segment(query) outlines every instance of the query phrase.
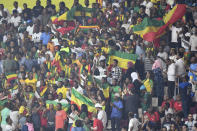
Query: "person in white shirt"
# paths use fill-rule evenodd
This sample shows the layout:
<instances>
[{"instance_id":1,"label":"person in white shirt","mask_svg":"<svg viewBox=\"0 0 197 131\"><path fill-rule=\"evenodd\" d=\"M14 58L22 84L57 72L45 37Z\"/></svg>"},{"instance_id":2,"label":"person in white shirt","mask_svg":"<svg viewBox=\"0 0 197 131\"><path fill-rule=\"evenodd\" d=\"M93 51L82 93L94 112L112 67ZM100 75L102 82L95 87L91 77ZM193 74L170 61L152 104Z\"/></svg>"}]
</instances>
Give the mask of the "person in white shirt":
<instances>
[{"instance_id":1,"label":"person in white shirt","mask_svg":"<svg viewBox=\"0 0 197 131\"><path fill-rule=\"evenodd\" d=\"M195 35L194 33L190 38L190 42L189 42L191 47L191 51L197 51L197 28L195 31Z\"/></svg>"},{"instance_id":2,"label":"person in white shirt","mask_svg":"<svg viewBox=\"0 0 197 131\"><path fill-rule=\"evenodd\" d=\"M3 11L4 13L5 11L10 18L10 14L8 10L9 9L4 8L4 5L2 4L0 4L0 16L3 16Z\"/></svg>"},{"instance_id":3,"label":"person in white shirt","mask_svg":"<svg viewBox=\"0 0 197 131\"><path fill-rule=\"evenodd\" d=\"M102 107L98 102L97 104L96 102L95 107L98 111L98 113L97 118L102 121L104 129L105 129L107 122L107 115L105 111L101 109L103 108Z\"/></svg>"},{"instance_id":4,"label":"person in white shirt","mask_svg":"<svg viewBox=\"0 0 197 131\"><path fill-rule=\"evenodd\" d=\"M16 111L11 111L10 114L10 119L12 120L14 127L17 127L19 118L19 111L15 110Z\"/></svg>"},{"instance_id":5,"label":"person in white shirt","mask_svg":"<svg viewBox=\"0 0 197 131\"><path fill-rule=\"evenodd\" d=\"M149 0L148 1L146 5L146 9L145 12L149 17L150 15L150 10L153 6L153 3Z\"/></svg>"},{"instance_id":6,"label":"person in white shirt","mask_svg":"<svg viewBox=\"0 0 197 131\"><path fill-rule=\"evenodd\" d=\"M35 43L39 43L40 41L41 34L42 34L39 30L39 26L34 26L34 28L32 36L32 41Z\"/></svg>"},{"instance_id":7,"label":"person in white shirt","mask_svg":"<svg viewBox=\"0 0 197 131\"><path fill-rule=\"evenodd\" d=\"M175 64L176 68L176 76L180 77L185 75L186 73L185 64L183 58L183 54L182 53L178 53L177 58L178 59Z\"/></svg>"},{"instance_id":8,"label":"person in white shirt","mask_svg":"<svg viewBox=\"0 0 197 131\"><path fill-rule=\"evenodd\" d=\"M171 58L171 61L170 58L167 62L168 66L167 72L168 86L168 92L169 98L172 98L174 95L174 91L175 85L176 75L175 70L176 72L176 67L174 62Z\"/></svg>"},{"instance_id":9,"label":"person in white shirt","mask_svg":"<svg viewBox=\"0 0 197 131\"><path fill-rule=\"evenodd\" d=\"M180 26L180 22L178 22L177 21L176 26L172 26L171 29L171 45L169 45L173 48L180 48L181 44L180 46L180 42L179 44L178 41L179 34L182 30L182 28Z\"/></svg>"},{"instance_id":10,"label":"person in white shirt","mask_svg":"<svg viewBox=\"0 0 197 131\"><path fill-rule=\"evenodd\" d=\"M167 70L166 65L166 61L168 57L168 54L165 52L164 52L162 47L159 47L159 53L157 54L157 58L158 57L160 61L162 66L162 70L165 72Z\"/></svg>"},{"instance_id":11,"label":"person in white shirt","mask_svg":"<svg viewBox=\"0 0 197 131\"><path fill-rule=\"evenodd\" d=\"M32 20L28 20L27 23L28 25L26 30L29 34L30 35L32 36L33 35L34 27Z\"/></svg>"},{"instance_id":12,"label":"person in white shirt","mask_svg":"<svg viewBox=\"0 0 197 131\"><path fill-rule=\"evenodd\" d=\"M15 131L15 127L11 119L10 118L9 116L6 120L7 123L5 127L5 131Z\"/></svg>"},{"instance_id":13,"label":"person in white shirt","mask_svg":"<svg viewBox=\"0 0 197 131\"><path fill-rule=\"evenodd\" d=\"M21 21L21 18L18 14L16 10L13 10L13 15L10 20L10 23L14 24L14 27L18 27Z\"/></svg>"},{"instance_id":14,"label":"person in white shirt","mask_svg":"<svg viewBox=\"0 0 197 131\"><path fill-rule=\"evenodd\" d=\"M129 122L128 131L138 131L139 130L138 126L139 128L140 123L138 119L133 116L135 115L131 112L129 112L128 116L129 114L129 120L130 118Z\"/></svg>"}]
</instances>

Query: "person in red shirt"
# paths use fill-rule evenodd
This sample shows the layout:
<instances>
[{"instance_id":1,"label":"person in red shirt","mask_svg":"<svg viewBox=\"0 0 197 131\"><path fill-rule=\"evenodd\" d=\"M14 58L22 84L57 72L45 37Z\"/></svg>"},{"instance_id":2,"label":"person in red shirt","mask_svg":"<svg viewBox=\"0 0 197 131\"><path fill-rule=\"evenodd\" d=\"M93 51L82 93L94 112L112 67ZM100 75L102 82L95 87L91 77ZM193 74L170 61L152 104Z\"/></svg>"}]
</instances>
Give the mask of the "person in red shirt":
<instances>
[{"instance_id":1,"label":"person in red shirt","mask_svg":"<svg viewBox=\"0 0 197 131\"><path fill-rule=\"evenodd\" d=\"M93 121L93 127L90 128L94 131L103 131L103 127L104 129L102 121L98 119L97 120L97 115L95 114L92 115Z\"/></svg>"},{"instance_id":2,"label":"person in red shirt","mask_svg":"<svg viewBox=\"0 0 197 131\"><path fill-rule=\"evenodd\" d=\"M62 111L62 106L59 102L57 105L57 110L55 118L55 124L56 122L55 127L56 131L58 129L64 129L64 122L67 118L67 115L65 111L63 109Z\"/></svg>"},{"instance_id":3,"label":"person in red shirt","mask_svg":"<svg viewBox=\"0 0 197 131\"><path fill-rule=\"evenodd\" d=\"M178 95L176 96L176 100L173 107L174 107L175 112L178 113L182 112L182 106L181 97L182 96Z\"/></svg>"},{"instance_id":4,"label":"person in red shirt","mask_svg":"<svg viewBox=\"0 0 197 131\"><path fill-rule=\"evenodd\" d=\"M170 108L173 108L174 100L169 98L166 94L164 97L164 101L162 103L161 107L164 108L166 103L169 103L170 104Z\"/></svg>"},{"instance_id":5,"label":"person in red shirt","mask_svg":"<svg viewBox=\"0 0 197 131\"><path fill-rule=\"evenodd\" d=\"M153 107L150 107L146 113L145 112L145 116L147 116L149 120L149 121L154 122L154 123L159 122L160 119L159 116L158 112L154 112Z\"/></svg>"}]
</instances>

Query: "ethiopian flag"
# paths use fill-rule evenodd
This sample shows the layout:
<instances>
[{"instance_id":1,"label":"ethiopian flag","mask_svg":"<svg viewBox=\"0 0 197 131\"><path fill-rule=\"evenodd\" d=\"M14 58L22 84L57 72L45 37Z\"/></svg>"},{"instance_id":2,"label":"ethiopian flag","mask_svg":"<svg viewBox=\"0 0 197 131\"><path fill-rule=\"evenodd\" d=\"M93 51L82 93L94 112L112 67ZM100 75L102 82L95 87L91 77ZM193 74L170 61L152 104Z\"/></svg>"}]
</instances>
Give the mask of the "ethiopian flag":
<instances>
[{"instance_id":1,"label":"ethiopian flag","mask_svg":"<svg viewBox=\"0 0 197 131\"><path fill-rule=\"evenodd\" d=\"M17 74L15 73L11 73L6 75L7 81L7 83L10 83L16 80L17 78Z\"/></svg>"},{"instance_id":2,"label":"ethiopian flag","mask_svg":"<svg viewBox=\"0 0 197 131\"><path fill-rule=\"evenodd\" d=\"M47 99L46 104L47 109L49 109L49 105L52 104L53 104L55 110L56 108L56 107L58 103L59 102L57 102L54 100L48 100ZM67 112L69 110L70 106L70 104L68 103L61 103L62 107L63 110Z\"/></svg>"},{"instance_id":3,"label":"ethiopian flag","mask_svg":"<svg viewBox=\"0 0 197 131\"><path fill-rule=\"evenodd\" d=\"M92 12L93 12L96 10L92 8L83 7L80 5L76 7L72 7L70 10L59 16L58 15L56 16L52 16L51 19L53 23L56 23L60 21L67 21L65 20L71 21L75 19L75 17L80 17L82 16L82 12L86 14L85 15L86 17L90 17L92 16Z\"/></svg>"},{"instance_id":4,"label":"ethiopian flag","mask_svg":"<svg viewBox=\"0 0 197 131\"><path fill-rule=\"evenodd\" d=\"M160 19L152 19L147 17L143 19L143 21L139 24L132 27L134 33L140 35L143 39L147 41L152 42L156 39L160 37L160 36L164 34L167 27L170 26L180 19L185 15L186 9L186 5L184 4L177 4L174 8L167 13L163 18L159 20Z\"/></svg>"},{"instance_id":5,"label":"ethiopian flag","mask_svg":"<svg viewBox=\"0 0 197 131\"><path fill-rule=\"evenodd\" d=\"M73 88L72 87L71 96L71 104L76 104L80 110L82 104L86 104L88 108L88 112L91 113L96 112L95 104L91 101L93 100L91 100L87 97L81 94L76 90Z\"/></svg>"},{"instance_id":6,"label":"ethiopian flag","mask_svg":"<svg viewBox=\"0 0 197 131\"><path fill-rule=\"evenodd\" d=\"M128 66L128 62L133 62L131 63L135 64L136 60L138 56L139 55L128 53L118 51L114 51L116 52L113 52L109 58L109 65L112 65L114 60L114 59L118 60L118 66L123 69L128 69L127 64Z\"/></svg>"}]
</instances>

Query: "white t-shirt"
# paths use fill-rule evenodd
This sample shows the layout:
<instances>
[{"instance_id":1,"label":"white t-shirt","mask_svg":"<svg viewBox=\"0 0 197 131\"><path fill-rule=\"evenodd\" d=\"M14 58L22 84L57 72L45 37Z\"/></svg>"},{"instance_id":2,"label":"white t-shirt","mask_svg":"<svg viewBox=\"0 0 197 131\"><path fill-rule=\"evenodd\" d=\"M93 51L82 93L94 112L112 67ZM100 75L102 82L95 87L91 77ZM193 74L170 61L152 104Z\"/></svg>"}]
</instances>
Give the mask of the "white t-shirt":
<instances>
[{"instance_id":1,"label":"white t-shirt","mask_svg":"<svg viewBox=\"0 0 197 131\"><path fill-rule=\"evenodd\" d=\"M104 128L106 127L107 120L107 116L105 111L103 110L102 110L98 112L97 118L102 121Z\"/></svg>"},{"instance_id":2,"label":"white t-shirt","mask_svg":"<svg viewBox=\"0 0 197 131\"><path fill-rule=\"evenodd\" d=\"M5 127L5 131L14 131L15 129L15 128L14 124L10 125L7 124Z\"/></svg>"},{"instance_id":3,"label":"white t-shirt","mask_svg":"<svg viewBox=\"0 0 197 131\"><path fill-rule=\"evenodd\" d=\"M169 55L165 52L160 53L162 52L160 52L156 55L158 56L166 60L167 60L168 56Z\"/></svg>"},{"instance_id":4,"label":"white t-shirt","mask_svg":"<svg viewBox=\"0 0 197 131\"><path fill-rule=\"evenodd\" d=\"M40 42L40 38L42 33L40 32L38 33L33 33L32 36L32 40L35 44L36 43Z\"/></svg>"},{"instance_id":5,"label":"white t-shirt","mask_svg":"<svg viewBox=\"0 0 197 131\"><path fill-rule=\"evenodd\" d=\"M30 35L32 36L33 34L34 26L28 26L26 30L29 34Z\"/></svg>"},{"instance_id":6,"label":"white t-shirt","mask_svg":"<svg viewBox=\"0 0 197 131\"><path fill-rule=\"evenodd\" d=\"M184 66L184 61L182 59L178 59L180 60L177 60L175 64L176 66L176 71L177 75L179 75L180 76L185 74L186 73L185 64Z\"/></svg>"},{"instance_id":7,"label":"white t-shirt","mask_svg":"<svg viewBox=\"0 0 197 131\"><path fill-rule=\"evenodd\" d=\"M197 36L193 35L190 37L190 38L191 51L197 51L197 48L196 50L197 46Z\"/></svg>"},{"instance_id":8,"label":"white t-shirt","mask_svg":"<svg viewBox=\"0 0 197 131\"><path fill-rule=\"evenodd\" d=\"M83 88L80 86L78 86L77 90L74 86L73 88L79 92L81 94L83 94Z\"/></svg>"},{"instance_id":9,"label":"white t-shirt","mask_svg":"<svg viewBox=\"0 0 197 131\"><path fill-rule=\"evenodd\" d=\"M15 27L19 26L19 24L21 21L21 17L19 16L16 17L12 16L10 20L10 23L14 24Z\"/></svg>"},{"instance_id":10,"label":"white t-shirt","mask_svg":"<svg viewBox=\"0 0 197 131\"><path fill-rule=\"evenodd\" d=\"M138 120L139 119L133 118L131 120L130 118L129 124L128 131L132 130L130 129L133 128L132 131L138 131L138 127L140 123Z\"/></svg>"},{"instance_id":11,"label":"white t-shirt","mask_svg":"<svg viewBox=\"0 0 197 131\"><path fill-rule=\"evenodd\" d=\"M177 43L178 41L178 36L177 31L179 33L182 29L183 28L178 28L174 26L172 26L171 29L172 33L171 34L171 42L173 42Z\"/></svg>"},{"instance_id":12,"label":"white t-shirt","mask_svg":"<svg viewBox=\"0 0 197 131\"><path fill-rule=\"evenodd\" d=\"M10 113L10 117L14 125L17 126L19 118L19 111L11 111Z\"/></svg>"},{"instance_id":13,"label":"white t-shirt","mask_svg":"<svg viewBox=\"0 0 197 131\"><path fill-rule=\"evenodd\" d=\"M176 68L175 63L173 63L169 65L168 68L167 74L168 78L168 81L175 81L176 75L175 70L176 72Z\"/></svg>"}]
</instances>

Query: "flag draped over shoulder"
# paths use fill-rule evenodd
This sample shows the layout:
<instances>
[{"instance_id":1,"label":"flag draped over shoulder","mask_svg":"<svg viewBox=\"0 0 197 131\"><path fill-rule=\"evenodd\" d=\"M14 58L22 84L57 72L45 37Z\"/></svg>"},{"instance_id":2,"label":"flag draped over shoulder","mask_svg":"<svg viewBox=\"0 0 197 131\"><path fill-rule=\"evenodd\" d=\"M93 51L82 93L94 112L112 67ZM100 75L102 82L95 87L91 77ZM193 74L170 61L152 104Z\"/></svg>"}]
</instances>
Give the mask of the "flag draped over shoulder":
<instances>
[{"instance_id":1,"label":"flag draped over shoulder","mask_svg":"<svg viewBox=\"0 0 197 131\"><path fill-rule=\"evenodd\" d=\"M79 17L82 16L82 12L86 13L85 14L85 16L90 17L92 16L92 11L93 13L95 9L91 8L83 7L80 5L78 6L72 7L70 10L59 16L52 16L51 19L53 23L59 22L60 21L64 21L68 20L69 21L74 20L75 17Z\"/></svg>"},{"instance_id":2,"label":"flag draped over shoulder","mask_svg":"<svg viewBox=\"0 0 197 131\"><path fill-rule=\"evenodd\" d=\"M128 66L128 62L133 62L131 63L135 64L136 60L138 56L139 55L128 53L117 51L116 51L112 53L109 58L109 65L112 65L113 64L113 60L115 59L118 60L118 66L123 69L128 69L127 64Z\"/></svg>"},{"instance_id":3,"label":"flag draped over shoulder","mask_svg":"<svg viewBox=\"0 0 197 131\"><path fill-rule=\"evenodd\" d=\"M164 34L167 27L175 23L175 22L183 17L186 11L186 5L184 4L178 4L164 16L162 20L152 19L147 17L143 19L143 20L140 24L136 25L133 27L133 31L134 33L139 35L145 40L151 42L159 37Z\"/></svg>"},{"instance_id":4,"label":"flag draped over shoulder","mask_svg":"<svg viewBox=\"0 0 197 131\"><path fill-rule=\"evenodd\" d=\"M81 94L76 90L73 88L72 87L71 96L71 104L76 104L78 106L79 110L82 104L86 104L88 108L88 112L91 113L96 112L95 104L91 101L93 100L91 100L87 97Z\"/></svg>"},{"instance_id":5,"label":"flag draped over shoulder","mask_svg":"<svg viewBox=\"0 0 197 131\"><path fill-rule=\"evenodd\" d=\"M7 84L8 83L14 82L17 78L17 74L15 73L10 73L6 75L7 80Z\"/></svg>"}]
</instances>

